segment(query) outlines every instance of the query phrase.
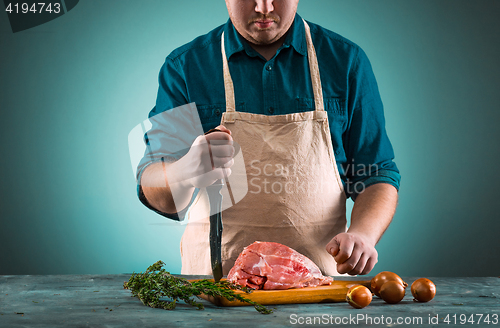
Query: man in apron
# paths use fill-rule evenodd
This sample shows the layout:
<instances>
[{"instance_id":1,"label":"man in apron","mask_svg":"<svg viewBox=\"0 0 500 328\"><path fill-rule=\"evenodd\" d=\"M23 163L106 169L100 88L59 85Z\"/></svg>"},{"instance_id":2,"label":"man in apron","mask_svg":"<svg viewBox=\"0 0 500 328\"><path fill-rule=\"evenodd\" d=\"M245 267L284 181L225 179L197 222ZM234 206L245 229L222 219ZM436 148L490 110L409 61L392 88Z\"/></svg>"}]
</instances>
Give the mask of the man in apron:
<instances>
[{"instance_id":1,"label":"man in apron","mask_svg":"<svg viewBox=\"0 0 500 328\"><path fill-rule=\"evenodd\" d=\"M378 260L375 246L392 219L396 207L400 176L393 159L392 148L385 132L382 106L370 65L361 49L351 42L332 32L305 21L296 14L298 0L226 0L230 22L176 50L168 57L160 75L160 87L156 106L150 116L180 105L195 101L205 131L217 127L218 131L197 138L186 156L172 160L154 161L143 159L138 169L139 197L148 207L165 216L176 220L187 213L189 221L181 241L182 274L210 274L208 202L205 188L217 180L231 175L234 151L233 141L238 143L245 159L245 169L249 190L243 199L222 212L224 229L222 240L223 273L227 274L242 249L255 241L274 241L289 246L308 257L327 275L350 274L368 274ZM355 199L349 230L346 226L346 199L349 195ZM208 141L213 144L208 162L203 147L195 147ZM168 135L169 131L153 128L147 136ZM160 145L154 152L165 154Z\"/></svg>"}]
</instances>

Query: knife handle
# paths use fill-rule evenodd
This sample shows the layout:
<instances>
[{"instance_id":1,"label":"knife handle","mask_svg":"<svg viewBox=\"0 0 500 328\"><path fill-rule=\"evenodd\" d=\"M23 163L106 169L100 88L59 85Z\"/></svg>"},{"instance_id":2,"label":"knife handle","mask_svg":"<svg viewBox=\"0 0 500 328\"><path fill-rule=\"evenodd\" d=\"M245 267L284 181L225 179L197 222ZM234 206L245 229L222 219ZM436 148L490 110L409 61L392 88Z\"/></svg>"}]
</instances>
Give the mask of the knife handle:
<instances>
[{"instance_id":1,"label":"knife handle","mask_svg":"<svg viewBox=\"0 0 500 328\"><path fill-rule=\"evenodd\" d=\"M222 210L222 200L223 196L221 191L225 184L224 179L220 179L215 181L212 185L207 186L206 189L208 195L210 207L210 212L216 214L221 212Z\"/></svg>"}]
</instances>

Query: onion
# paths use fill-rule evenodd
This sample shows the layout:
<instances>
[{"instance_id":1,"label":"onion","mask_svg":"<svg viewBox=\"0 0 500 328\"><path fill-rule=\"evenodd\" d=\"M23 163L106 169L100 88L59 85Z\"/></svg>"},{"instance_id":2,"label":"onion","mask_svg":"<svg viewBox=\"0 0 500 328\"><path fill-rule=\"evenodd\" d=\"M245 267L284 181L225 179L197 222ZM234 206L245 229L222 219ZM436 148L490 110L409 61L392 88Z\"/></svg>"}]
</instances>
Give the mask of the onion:
<instances>
[{"instance_id":1,"label":"onion","mask_svg":"<svg viewBox=\"0 0 500 328\"><path fill-rule=\"evenodd\" d=\"M411 291L415 301L422 302L427 302L433 299L436 293L436 287L434 283L430 280L426 278L418 278L411 286Z\"/></svg>"},{"instance_id":2,"label":"onion","mask_svg":"<svg viewBox=\"0 0 500 328\"><path fill-rule=\"evenodd\" d=\"M375 295L380 297L380 293L379 292L383 284L389 281L397 281L405 288L409 285L401 279L398 275L392 272L386 271L383 272L381 272L374 277L371 281L371 289L374 294L375 292Z\"/></svg>"},{"instance_id":3,"label":"onion","mask_svg":"<svg viewBox=\"0 0 500 328\"><path fill-rule=\"evenodd\" d=\"M363 308L370 304L372 299L372 294L370 290L366 287L361 285L355 285L351 287L350 287L347 293L346 298L347 302L353 307L358 309Z\"/></svg>"},{"instance_id":4,"label":"onion","mask_svg":"<svg viewBox=\"0 0 500 328\"><path fill-rule=\"evenodd\" d=\"M405 288L400 282L396 281L392 280L394 281L389 281L383 284L379 291L380 295L381 298L386 302L390 304L394 304L399 302L404 298L405 294Z\"/></svg>"}]
</instances>

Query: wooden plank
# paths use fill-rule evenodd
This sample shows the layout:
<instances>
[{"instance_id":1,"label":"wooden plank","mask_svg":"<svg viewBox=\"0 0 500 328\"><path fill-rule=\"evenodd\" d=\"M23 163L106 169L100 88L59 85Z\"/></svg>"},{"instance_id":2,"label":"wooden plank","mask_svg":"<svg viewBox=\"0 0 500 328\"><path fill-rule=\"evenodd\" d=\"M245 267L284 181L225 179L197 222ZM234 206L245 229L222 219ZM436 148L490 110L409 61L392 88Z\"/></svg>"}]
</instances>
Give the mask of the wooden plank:
<instances>
[{"instance_id":1,"label":"wooden plank","mask_svg":"<svg viewBox=\"0 0 500 328\"><path fill-rule=\"evenodd\" d=\"M492 318L498 316L500 307L500 277L427 277L437 285L437 296L428 303L415 302L408 287L403 301L394 305L385 303L382 299L375 297L370 305L362 310L355 309L345 303L269 305L275 312L271 315L261 315L250 306L238 307L221 307L208 303L203 311L179 302L177 309L168 312L157 308L149 308L135 297L131 297L131 292L122 287L124 281L129 281L130 274L110 275L20 275L0 276L0 327L35 327L39 328L74 327L88 326L93 327L114 326L122 328L153 327L205 327L212 326L217 328L252 327L267 328L299 326L303 328L316 326L333 327L350 325L323 325L291 324L291 316L295 315L312 318L324 314L342 318L356 315L361 313L366 317L350 327L361 327L370 325L366 318L393 318L393 327L404 327L396 324L396 317L423 318L423 324L404 325L407 327L432 326L428 320L436 320L435 327L485 327L500 328L498 324L492 324ZM472 316L474 324L460 325L460 315L468 319ZM369 276L348 277L333 277L338 280L355 279L369 279ZM188 279L207 279L211 276L179 276ZM404 281L411 283L419 277L401 276ZM452 324L447 324L443 321L448 316ZM490 326L484 321L486 317L490 320ZM456 325L452 322L456 312ZM372 320L372 326L380 327L388 325L374 325ZM480 323L478 313L483 314ZM326 308L325 304L332 304Z\"/></svg>"},{"instance_id":2,"label":"wooden plank","mask_svg":"<svg viewBox=\"0 0 500 328\"><path fill-rule=\"evenodd\" d=\"M325 286L311 287L281 290L256 290L249 294L241 291L234 291L253 301L265 305L290 304L321 303L345 302L347 292L350 287L358 284L363 285L369 288L370 284L370 280L334 280L331 285ZM238 301L230 301L224 298L205 295L201 295L202 298L218 306L247 306L251 304Z\"/></svg>"}]
</instances>

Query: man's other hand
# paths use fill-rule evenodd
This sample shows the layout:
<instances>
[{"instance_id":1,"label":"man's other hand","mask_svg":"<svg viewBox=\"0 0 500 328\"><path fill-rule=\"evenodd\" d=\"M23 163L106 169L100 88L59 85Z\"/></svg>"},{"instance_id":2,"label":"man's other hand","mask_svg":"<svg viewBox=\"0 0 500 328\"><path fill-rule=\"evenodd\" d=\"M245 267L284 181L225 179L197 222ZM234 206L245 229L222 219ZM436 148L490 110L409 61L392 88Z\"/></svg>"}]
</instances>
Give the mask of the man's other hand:
<instances>
[{"instance_id":1,"label":"man's other hand","mask_svg":"<svg viewBox=\"0 0 500 328\"><path fill-rule=\"evenodd\" d=\"M378 260L378 254L374 246L368 240L368 239L360 234L347 232L336 235L327 245L326 249L334 258L337 263L337 271L341 274L346 273L350 275L367 275L373 268Z\"/></svg>"}]
</instances>

